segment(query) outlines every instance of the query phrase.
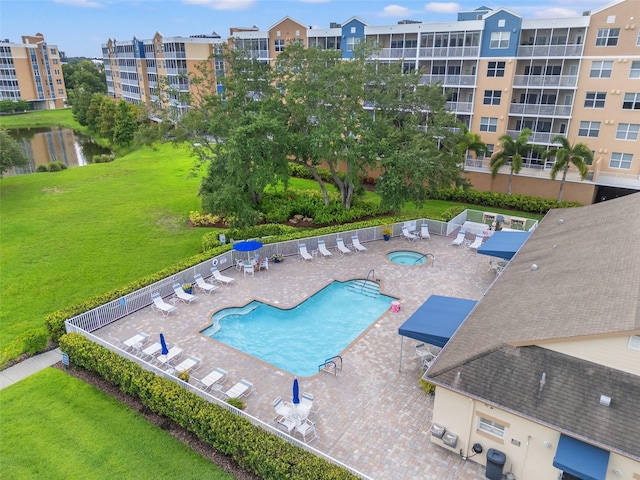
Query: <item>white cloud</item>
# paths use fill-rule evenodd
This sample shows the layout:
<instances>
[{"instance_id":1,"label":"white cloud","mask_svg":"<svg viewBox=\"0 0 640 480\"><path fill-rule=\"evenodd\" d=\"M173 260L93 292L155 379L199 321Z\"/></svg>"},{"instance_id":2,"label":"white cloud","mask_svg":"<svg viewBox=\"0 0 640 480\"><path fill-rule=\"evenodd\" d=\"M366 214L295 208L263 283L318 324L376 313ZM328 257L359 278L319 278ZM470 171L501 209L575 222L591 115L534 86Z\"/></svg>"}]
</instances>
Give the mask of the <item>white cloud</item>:
<instances>
[{"instance_id":1,"label":"white cloud","mask_svg":"<svg viewBox=\"0 0 640 480\"><path fill-rule=\"evenodd\" d=\"M425 5L425 10L430 11L441 13L455 13L460 12L461 8L459 4L455 2L431 2Z\"/></svg>"},{"instance_id":2,"label":"white cloud","mask_svg":"<svg viewBox=\"0 0 640 480\"><path fill-rule=\"evenodd\" d=\"M184 3L188 4L199 5L211 8L215 10L245 10L253 6L256 2L256 0L183 0Z\"/></svg>"},{"instance_id":3,"label":"white cloud","mask_svg":"<svg viewBox=\"0 0 640 480\"><path fill-rule=\"evenodd\" d=\"M581 12L561 7L552 7L548 8L539 10L537 8L534 12L534 16L540 18L547 18L570 17L574 17L581 16Z\"/></svg>"},{"instance_id":4,"label":"white cloud","mask_svg":"<svg viewBox=\"0 0 640 480\"><path fill-rule=\"evenodd\" d=\"M407 8L397 5L387 5L380 14L380 16L385 17L397 17L410 16L411 10Z\"/></svg>"},{"instance_id":5,"label":"white cloud","mask_svg":"<svg viewBox=\"0 0 640 480\"><path fill-rule=\"evenodd\" d=\"M67 5L86 8L101 8L104 6L100 3L95 1L87 0L54 0L54 2Z\"/></svg>"}]
</instances>

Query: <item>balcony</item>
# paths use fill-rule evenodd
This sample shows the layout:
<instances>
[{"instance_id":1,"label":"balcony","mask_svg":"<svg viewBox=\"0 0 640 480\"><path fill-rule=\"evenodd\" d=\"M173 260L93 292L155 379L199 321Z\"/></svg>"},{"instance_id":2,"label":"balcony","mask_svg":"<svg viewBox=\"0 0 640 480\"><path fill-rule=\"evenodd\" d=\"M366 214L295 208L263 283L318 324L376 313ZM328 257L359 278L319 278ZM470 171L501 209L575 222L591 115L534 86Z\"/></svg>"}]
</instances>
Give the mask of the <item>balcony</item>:
<instances>
[{"instance_id":1,"label":"balcony","mask_svg":"<svg viewBox=\"0 0 640 480\"><path fill-rule=\"evenodd\" d=\"M420 84L431 84L441 82L445 86L475 86L476 82L476 75L435 75L422 75L420 79Z\"/></svg>"},{"instance_id":2,"label":"balcony","mask_svg":"<svg viewBox=\"0 0 640 480\"><path fill-rule=\"evenodd\" d=\"M537 104L527 104L511 103L509 111L510 114L521 115L546 116L555 116L570 117L572 108L571 105L559 105Z\"/></svg>"},{"instance_id":3,"label":"balcony","mask_svg":"<svg viewBox=\"0 0 640 480\"><path fill-rule=\"evenodd\" d=\"M420 58L429 57L443 58L454 57L478 57L480 46L468 46L466 47L423 47L419 49L419 54Z\"/></svg>"},{"instance_id":4,"label":"balcony","mask_svg":"<svg viewBox=\"0 0 640 480\"><path fill-rule=\"evenodd\" d=\"M408 59L410 58L415 59L417 54L417 48L382 48L375 54L371 57L378 58Z\"/></svg>"},{"instance_id":5,"label":"balcony","mask_svg":"<svg viewBox=\"0 0 640 480\"><path fill-rule=\"evenodd\" d=\"M593 182L599 185L636 189L640 190L640 175L635 174L631 174L607 172L603 172L595 171L594 174Z\"/></svg>"},{"instance_id":6,"label":"balcony","mask_svg":"<svg viewBox=\"0 0 640 480\"><path fill-rule=\"evenodd\" d=\"M533 46L523 45L519 45L517 56L520 57L578 57L582 55L583 45L537 45Z\"/></svg>"},{"instance_id":7,"label":"balcony","mask_svg":"<svg viewBox=\"0 0 640 480\"><path fill-rule=\"evenodd\" d=\"M473 103L469 102L446 102L446 107L450 112L459 113L471 113L473 110Z\"/></svg>"},{"instance_id":8,"label":"balcony","mask_svg":"<svg viewBox=\"0 0 640 480\"><path fill-rule=\"evenodd\" d=\"M515 75L513 83L514 86L520 86L527 87L525 86L546 87L575 87L577 84L577 76L573 75Z\"/></svg>"},{"instance_id":9,"label":"balcony","mask_svg":"<svg viewBox=\"0 0 640 480\"><path fill-rule=\"evenodd\" d=\"M559 132L533 132L529 138L529 143L535 143L551 145L552 144L551 139L559 135L564 135ZM506 133L514 139L517 139L521 132L520 130L507 130Z\"/></svg>"}]
</instances>

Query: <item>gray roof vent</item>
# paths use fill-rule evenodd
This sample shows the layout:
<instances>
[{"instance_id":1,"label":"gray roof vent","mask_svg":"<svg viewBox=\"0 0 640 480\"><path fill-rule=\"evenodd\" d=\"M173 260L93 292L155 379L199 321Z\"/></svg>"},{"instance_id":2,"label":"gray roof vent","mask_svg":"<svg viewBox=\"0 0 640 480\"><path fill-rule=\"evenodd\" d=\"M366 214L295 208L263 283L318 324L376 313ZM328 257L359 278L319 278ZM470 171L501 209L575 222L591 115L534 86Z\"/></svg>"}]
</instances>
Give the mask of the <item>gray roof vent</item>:
<instances>
[{"instance_id":1,"label":"gray roof vent","mask_svg":"<svg viewBox=\"0 0 640 480\"><path fill-rule=\"evenodd\" d=\"M611 402L611 397L605 395L601 395L600 397L600 401L599 403L604 406L609 407Z\"/></svg>"}]
</instances>

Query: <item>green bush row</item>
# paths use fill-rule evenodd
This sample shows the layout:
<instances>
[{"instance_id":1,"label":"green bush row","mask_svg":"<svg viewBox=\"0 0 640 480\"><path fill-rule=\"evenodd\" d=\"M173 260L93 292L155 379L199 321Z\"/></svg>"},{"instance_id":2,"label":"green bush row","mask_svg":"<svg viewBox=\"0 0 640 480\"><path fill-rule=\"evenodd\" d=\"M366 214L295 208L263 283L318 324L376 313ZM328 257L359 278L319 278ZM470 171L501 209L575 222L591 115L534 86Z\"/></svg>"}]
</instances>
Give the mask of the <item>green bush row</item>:
<instances>
[{"instance_id":1,"label":"green bush row","mask_svg":"<svg viewBox=\"0 0 640 480\"><path fill-rule=\"evenodd\" d=\"M437 200L451 201L490 207L497 207L522 211L540 214L544 214L554 208L562 208L583 206L578 202L573 202L565 201L559 202L553 199L524 195L513 194L509 195L504 193L451 188L440 190L431 196L432 199Z\"/></svg>"},{"instance_id":2,"label":"green bush row","mask_svg":"<svg viewBox=\"0 0 640 480\"><path fill-rule=\"evenodd\" d=\"M119 388L124 393L138 398L152 411L174 421L179 425L193 433L217 451L230 456L244 469L264 479L301 479L336 480L357 478L347 470L331 463L254 425L246 419L207 401L178 384L158 376L144 369L139 365L73 332L60 338L60 349L67 354L73 365L98 374Z\"/></svg>"},{"instance_id":3,"label":"green bush row","mask_svg":"<svg viewBox=\"0 0 640 480\"><path fill-rule=\"evenodd\" d=\"M36 167L36 172L55 172L67 169L67 165L62 162L58 161L54 161L46 164L41 164Z\"/></svg>"}]
</instances>

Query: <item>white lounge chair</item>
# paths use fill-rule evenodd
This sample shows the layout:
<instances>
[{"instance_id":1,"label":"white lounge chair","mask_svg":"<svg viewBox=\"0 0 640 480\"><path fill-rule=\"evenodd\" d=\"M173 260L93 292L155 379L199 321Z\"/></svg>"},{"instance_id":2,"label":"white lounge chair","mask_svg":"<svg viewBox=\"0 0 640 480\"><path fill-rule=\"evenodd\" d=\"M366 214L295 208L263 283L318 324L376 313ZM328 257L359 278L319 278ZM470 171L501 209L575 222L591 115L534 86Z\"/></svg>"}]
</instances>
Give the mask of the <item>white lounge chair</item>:
<instances>
[{"instance_id":1,"label":"white lounge chair","mask_svg":"<svg viewBox=\"0 0 640 480\"><path fill-rule=\"evenodd\" d=\"M358 236L352 236L351 238L353 247L357 250L355 251L362 252L367 251L367 248L362 245L359 240Z\"/></svg>"},{"instance_id":2,"label":"white lounge chair","mask_svg":"<svg viewBox=\"0 0 640 480\"><path fill-rule=\"evenodd\" d=\"M201 274L197 274L194 276L195 284L195 288L196 288L202 291L207 294L211 293L212 292L218 288L218 287L205 281L202 276Z\"/></svg>"},{"instance_id":3,"label":"white lounge chair","mask_svg":"<svg viewBox=\"0 0 640 480\"><path fill-rule=\"evenodd\" d=\"M169 304L164 301L158 292L151 293L151 295L153 302L151 306L152 310L161 312L163 315L167 316L173 311L177 310L177 307Z\"/></svg>"},{"instance_id":4,"label":"white lounge chair","mask_svg":"<svg viewBox=\"0 0 640 480\"><path fill-rule=\"evenodd\" d=\"M253 391L253 384L243 379L237 383L230 389L225 392L224 393L227 398L240 398L249 396Z\"/></svg>"},{"instance_id":5,"label":"white lounge chair","mask_svg":"<svg viewBox=\"0 0 640 480\"><path fill-rule=\"evenodd\" d=\"M420 237L417 235L413 233L409 232L408 228L404 225L402 228L402 234L405 239L412 241L418 240Z\"/></svg>"},{"instance_id":6,"label":"white lounge chair","mask_svg":"<svg viewBox=\"0 0 640 480\"><path fill-rule=\"evenodd\" d=\"M180 359L183 353L183 349L176 346L171 347L166 355L159 355L155 358L156 362L161 366L170 365L172 361L176 361Z\"/></svg>"},{"instance_id":7,"label":"white lounge chair","mask_svg":"<svg viewBox=\"0 0 640 480\"><path fill-rule=\"evenodd\" d=\"M318 243L318 250L323 257L325 257L332 256L332 253L327 249L326 244L324 240L319 240Z\"/></svg>"},{"instance_id":8,"label":"white lounge chair","mask_svg":"<svg viewBox=\"0 0 640 480\"><path fill-rule=\"evenodd\" d=\"M470 246L468 247L476 250L481 246L483 241L484 235L481 234L477 234L475 239L472 244L468 245Z\"/></svg>"},{"instance_id":9,"label":"white lounge chair","mask_svg":"<svg viewBox=\"0 0 640 480\"><path fill-rule=\"evenodd\" d=\"M180 284L176 283L177 284L173 284L173 289L175 294L178 299L184 303L188 303L189 304L194 301L197 300L197 296L185 292Z\"/></svg>"},{"instance_id":10,"label":"white lounge chair","mask_svg":"<svg viewBox=\"0 0 640 480\"><path fill-rule=\"evenodd\" d=\"M211 388L220 391L222 388L222 386L225 382L228 376L228 372L220 368L216 368L211 372L200 380L198 380L205 388L203 389L207 390Z\"/></svg>"},{"instance_id":11,"label":"white lounge chair","mask_svg":"<svg viewBox=\"0 0 640 480\"><path fill-rule=\"evenodd\" d=\"M190 356L178 364L175 368L176 373L190 372L196 370L200 366L201 361L198 357Z\"/></svg>"},{"instance_id":12,"label":"white lounge chair","mask_svg":"<svg viewBox=\"0 0 640 480\"><path fill-rule=\"evenodd\" d=\"M420 238L423 239L431 239L430 232L429 234L428 224L423 224L421 225L420 234Z\"/></svg>"},{"instance_id":13,"label":"white lounge chair","mask_svg":"<svg viewBox=\"0 0 640 480\"><path fill-rule=\"evenodd\" d=\"M151 360L161 351L162 347L162 345L158 342L156 342L151 345L145 348L141 351L141 356L145 357L146 359Z\"/></svg>"},{"instance_id":14,"label":"white lounge chair","mask_svg":"<svg viewBox=\"0 0 640 480\"><path fill-rule=\"evenodd\" d=\"M129 351L139 351L146 343L148 341L149 335L145 333L139 333L121 342L123 349Z\"/></svg>"},{"instance_id":15,"label":"white lounge chair","mask_svg":"<svg viewBox=\"0 0 640 480\"><path fill-rule=\"evenodd\" d=\"M312 260L313 256L309 253L307 249L306 244L302 243L300 244L299 245L299 255L305 260Z\"/></svg>"},{"instance_id":16,"label":"white lounge chair","mask_svg":"<svg viewBox=\"0 0 640 480\"><path fill-rule=\"evenodd\" d=\"M452 241L452 245L457 246L459 246L463 244L465 240L466 232L462 231L460 231L457 235L457 237Z\"/></svg>"},{"instance_id":17,"label":"white lounge chair","mask_svg":"<svg viewBox=\"0 0 640 480\"><path fill-rule=\"evenodd\" d=\"M226 276L220 273L220 272L217 267L212 267L211 270L213 276L213 280L221 284L223 284L228 285L234 281L234 278Z\"/></svg>"},{"instance_id":18,"label":"white lounge chair","mask_svg":"<svg viewBox=\"0 0 640 480\"><path fill-rule=\"evenodd\" d=\"M336 240L336 247L341 253L346 254L353 253L351 249L350 249L344 244L344 240L340 237L339 236Z\"/></svg>"}]
</instances>

